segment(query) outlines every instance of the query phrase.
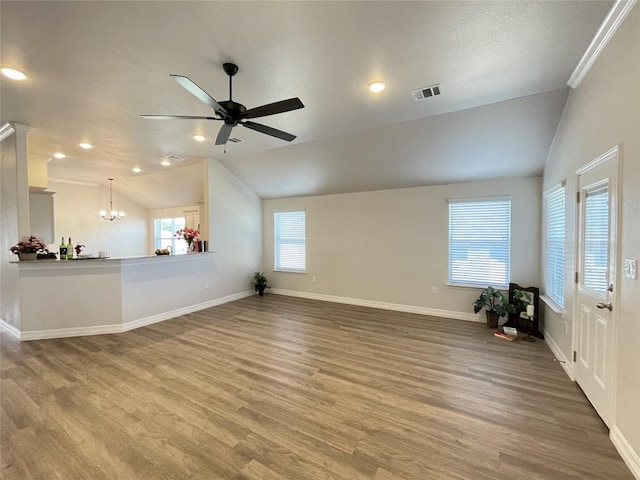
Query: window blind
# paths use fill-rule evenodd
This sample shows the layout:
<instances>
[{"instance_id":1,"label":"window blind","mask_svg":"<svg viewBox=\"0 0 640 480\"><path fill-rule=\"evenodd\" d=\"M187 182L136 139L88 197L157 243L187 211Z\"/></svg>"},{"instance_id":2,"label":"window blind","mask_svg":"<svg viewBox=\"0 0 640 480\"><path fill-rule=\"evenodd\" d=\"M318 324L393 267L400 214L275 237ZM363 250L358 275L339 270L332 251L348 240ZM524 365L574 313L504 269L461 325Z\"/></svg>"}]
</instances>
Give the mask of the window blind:
<instances>
[{"instance_id":1,"label":"window blind","mask_svg":"<svg viewBox=\"0 0 640 480\"><path fill-rule=\"evenodd\" d=\"M305 222L305 211L288 211L286 212L274 212L275 250L274 266L276 270L295 271L301 272L305 271L306 253Z\"/></svg>"},{"instance_id":2,"label":"window blind","mask_svg":"<svg viewBox=\"0 0 640 480\"><path fill-rule=\"evenodd\" d=\"M544 262L545 268L545 293L559 308L564 308L564 270L565 248L565 187L559 187L548 194L545 198L545 258Z\"/></svg>"},{"instance_id":3,"label":"window blind","mask_svg":"<svg viewBox=\"0 0 640 480\"><path fill-rule=\"evenodd\" d=\"M587 192L585 201L584 238L583 281L584 286L593 290L602 296L606 296L607 286L608 244L609 216L608 185L596 190Z\"/></svg>"},{"instance_id":4,"label":"window blind","mask_svg":"<svg viewBox=\"0 0 640 480\"><path fill-rule=\"evenodd\" d=\"M450 201L449 206L449 283L456 284L482 286L507 286L510 280L510 251L511 201L507 199L496 200Z\"/></svg>"}]
</instances>

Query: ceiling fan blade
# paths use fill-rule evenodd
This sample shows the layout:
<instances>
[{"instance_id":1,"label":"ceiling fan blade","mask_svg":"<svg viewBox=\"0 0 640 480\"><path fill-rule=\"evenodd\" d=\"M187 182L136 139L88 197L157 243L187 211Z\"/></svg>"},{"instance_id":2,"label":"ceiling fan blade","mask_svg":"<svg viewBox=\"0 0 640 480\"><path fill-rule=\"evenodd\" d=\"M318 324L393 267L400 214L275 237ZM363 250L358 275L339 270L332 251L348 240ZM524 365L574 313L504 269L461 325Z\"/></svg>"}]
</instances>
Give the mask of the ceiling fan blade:
<instances>
[{"instance_id":1,"label":"ceiling fan blade","mask_svg":"<svg viewBox=\"0 0 640 480\"><path fill-rule=\"evenodd\" d=\"M282 113L302 108L304 108L304 105L299 98L296 97L250 109L245 112L243 116L245 118L256 118L271 115Z\"/></svg>"},{"instance_id":2,"label":"ceiling fan blade","mask_svg":"<svg viewBox=\"0 0 640 480\"><path fill-rule=\"evenodd\" d=\"M240 124L246 127L259 132L290 142L296 138L296 136L286 132L267 126L249 121L247 121Z\"/></svg>"},{"instance_id":3,"label":"ceiling fan blade","mask_svg":"<svg viewBox=\"0 0 640 480\"><path fill-rule=\"evenodd\" d=\"M227 124L225 123L221 128L217 136L216 140L215 145L222 145L226 144L228 139L229 139L231 132L233 128L233 125Z\"/></svg>"},{"instance_id":4,"label":"ceiling fan blade","mask_svg":"<svg viewBox=\"0 0 640 480\"><path fill-rule=\"evenodd\" d=\"M229 114L217 101L191 80L185 76L174 74L170 74L181 86L202 101L212 107L217 114L223 117L228 117Z\"/></svg>"},{"instance_id":5,"label":"ceiling fan blade","mask_svg":"<svg viewBox=\"0 0 640 480\"><path fill-rule=\"evenodd\" d=\"M220 118L215 117L199 116L194 116L172 115L141 115L141 117L148 119L162 119L160 120L169 119L192 119L197 120L195 119L217 120L223 120Z\"/></svg>"}]
</instances>

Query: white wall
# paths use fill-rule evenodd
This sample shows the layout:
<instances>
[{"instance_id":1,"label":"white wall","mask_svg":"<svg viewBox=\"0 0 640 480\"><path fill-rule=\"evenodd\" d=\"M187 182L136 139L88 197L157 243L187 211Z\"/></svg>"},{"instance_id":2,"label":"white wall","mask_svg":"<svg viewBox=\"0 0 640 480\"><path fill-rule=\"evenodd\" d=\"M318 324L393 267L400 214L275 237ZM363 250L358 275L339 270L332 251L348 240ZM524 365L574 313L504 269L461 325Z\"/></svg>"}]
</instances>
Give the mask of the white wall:
<instances>
[{"instance_id":1,"label":"white wall","mask_svg":"<svg viewBox=\"0 0 640 480\"><path fill-rule=\"evenodd\" d=\"M531 178L498 180L439 186L320 196L265 200L263 204L263 236L264 254L263 267L272 287L289 290L463 313L456 318L473 315L472 304L480 290L472 288L448 287L448 199L509 195L512 200L512 257L511 280L524 286L540 286L540 210L541 178ZM303 208L306 212L306 234L307 270L305 274L273 272L273 211ZM431 294L432 287L437 287L438 295Z\"/></svg>"},{"instance_id":2,"label":"white wall","mask_svg":"<svg viewBox=\"0 0 640 480\"><path fill-rule=\"evenodd\" d=\"M213 299L241 292L245 292L251 289L250 283L254 272L260 268L262 256L262 207L260 198L216 160L210 158L205 165L207 180L205 196L205 210L208 216L207 224L209 244L209 251L213 251L213 268L210 279Z\"/></svg>"},{"instance_id":3,"label":"white wall","mask_svg":"<svg viewBox=\"0 0 640 480\"><path fill-rule=\"evenodd\" d=\"M579 87L570 94L547 161L544 174L545 189L567 178L567 278L565 292L566 318L569 333L565 333L563 319L547 308L546 332L561 349L566 358L571 358L573 325L573 284L570 278L575 269L573 262L575 251L575 199L576 179L575 170L616 145L621 145L621 184L620 195L622 208L618 257L617 303L614 308L617 313L618 329L618 348L613 357L617 367L617 385L614 424L634 451L637 464L636 476L640 473L640 280L624 279L623 262L625 258L640 260L640 13L640 6L636 5Z\"/></svg>"},{"instance_id":4,"label":"white wall","mask_svg":"<svg viewBox=\"0 0 640 480\"><path fill-rule=\"evenodd\" d=\"M147 209L115 192L113 194L113 201L115 209L125 211L126 215L123 220L107 221L98 216L98 211L109 208L109 186L86 186L50 181L48 190L56 192L54 198L55 232L56 240L49 248L53 251L58 251L60 239L64 235L66 243L70 235L74 245L85 244L83 252L96 254L100 251L105 251L108 256L117 257L145 255L149 254L148 229L148 214Z\"/></svg>"}]
</instances>

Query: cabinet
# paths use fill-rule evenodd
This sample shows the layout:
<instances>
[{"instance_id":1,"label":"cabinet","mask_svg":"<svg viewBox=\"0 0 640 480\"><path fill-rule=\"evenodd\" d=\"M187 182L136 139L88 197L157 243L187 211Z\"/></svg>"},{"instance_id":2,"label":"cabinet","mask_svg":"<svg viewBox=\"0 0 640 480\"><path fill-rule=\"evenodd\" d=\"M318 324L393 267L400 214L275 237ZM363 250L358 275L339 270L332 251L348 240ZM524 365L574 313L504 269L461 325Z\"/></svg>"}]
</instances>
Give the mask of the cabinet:
<instances>
[{"instance_id":1,"label":"cabinet","mask_svg":"<svg viewBox=\"0 0 640 480\"><path fill-rule=\"evenodd\" d=\"M185 227L195 229L199 229L200 225L199 214L198 210L190 210L184 212L185 218Z\"/></svg>"}]
</instances>

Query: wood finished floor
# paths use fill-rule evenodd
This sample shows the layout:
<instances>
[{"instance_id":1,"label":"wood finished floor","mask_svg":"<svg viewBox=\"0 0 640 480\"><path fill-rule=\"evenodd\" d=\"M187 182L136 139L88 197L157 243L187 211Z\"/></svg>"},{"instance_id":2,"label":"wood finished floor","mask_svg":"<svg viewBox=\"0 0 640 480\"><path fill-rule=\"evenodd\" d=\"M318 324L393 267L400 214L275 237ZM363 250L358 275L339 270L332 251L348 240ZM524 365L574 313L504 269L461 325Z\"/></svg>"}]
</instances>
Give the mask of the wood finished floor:
<instances>
[{"instance_id":1,"label":"wood finished floor","mask_svg":"<svg viewBox=\"0 0 640 480\"><path fill-rule=\"evenodd\" d=\"M490 330L480 324L271 295L244 299L122 334L20 343L3 331L1 358L1 478L8 480L49 479L201 479L266 480L343 479L347 480L456 479L633 479L608 438L608 432L576 386L569 380L544 343L507 342L493 337Z\"/></svg>"}]
</instances>

